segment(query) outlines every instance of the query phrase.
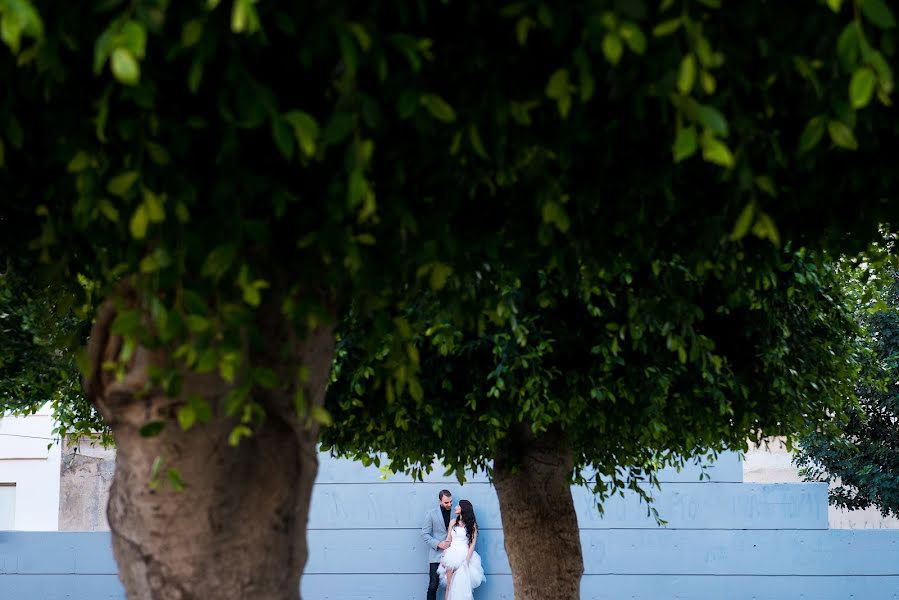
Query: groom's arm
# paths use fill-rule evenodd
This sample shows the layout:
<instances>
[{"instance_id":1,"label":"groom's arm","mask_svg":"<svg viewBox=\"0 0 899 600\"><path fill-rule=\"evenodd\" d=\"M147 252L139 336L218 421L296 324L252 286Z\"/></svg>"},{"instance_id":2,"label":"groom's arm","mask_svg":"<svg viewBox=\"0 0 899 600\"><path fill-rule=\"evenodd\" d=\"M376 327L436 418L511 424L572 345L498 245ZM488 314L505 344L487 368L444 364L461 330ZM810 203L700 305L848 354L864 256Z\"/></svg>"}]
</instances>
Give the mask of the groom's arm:
<instances>
[{"instance_id":1,"label":"groom's arm","mask_svg":"<svg viewBox=\"0 0 899 600\"><path fill-rule=\"evenodd\" d=\"M431 515L429 511L425 516L425 521L422 530L422 537L426 544L432 549L437 550L440 542L437 538L432 535L432 530Z\"/></svg>"}]
</instances>

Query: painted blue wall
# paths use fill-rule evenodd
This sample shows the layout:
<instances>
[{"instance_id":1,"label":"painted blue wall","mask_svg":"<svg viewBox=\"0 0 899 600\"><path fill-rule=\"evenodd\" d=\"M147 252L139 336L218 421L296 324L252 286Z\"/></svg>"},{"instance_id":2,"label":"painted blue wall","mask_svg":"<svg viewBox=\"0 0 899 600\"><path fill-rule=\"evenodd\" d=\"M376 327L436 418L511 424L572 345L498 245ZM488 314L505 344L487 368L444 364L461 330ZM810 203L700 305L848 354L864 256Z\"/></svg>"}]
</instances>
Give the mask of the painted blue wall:
<instances>
[{"instance_id":1,"label":"painted blue wall","mask_svg":"<svg viewBox=\"0 0 899 600\"><path fill-rule=\"evenodd\" d=\"M582 598L592 600L711 600L792 600L798 598L820 600L894 600L899 598L899 530L827 530L826 490L823 484L742 484L742 466L735 455L725 455L708 471L711 481L700 482L698 468L665 473L656 505L669 526L659 529L635 496L610 500L603 517L594 509L592 497L580 488L573 488L585 558ZM478 545L489 580L474 594L478 600L512 600L512 587L495 492L483 476L475 476L462 487L453 479L435 475L420 483L401 476L382 477L378 469L322 456L309 522L310 558L301 585L304 600L422 600L427 583L427 557L419 530L426 511L437 504L437 491L447 486L456 498L473 501L482 530ZM0 532L0 600L123 600L124 593L116 575L108 533L36 532Z\"/></svg>"}]
</instances>

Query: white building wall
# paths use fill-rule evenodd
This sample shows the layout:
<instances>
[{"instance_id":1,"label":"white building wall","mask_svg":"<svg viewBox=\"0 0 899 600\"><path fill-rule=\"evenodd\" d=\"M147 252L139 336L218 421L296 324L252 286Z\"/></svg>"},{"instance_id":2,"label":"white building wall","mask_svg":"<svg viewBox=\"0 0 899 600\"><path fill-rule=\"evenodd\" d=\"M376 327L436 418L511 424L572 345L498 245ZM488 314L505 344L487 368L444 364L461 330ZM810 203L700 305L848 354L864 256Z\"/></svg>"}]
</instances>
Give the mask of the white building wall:
<instances>
[{"instance_id":1,"label":"white building wall","mask_svg":"<svg viewBox=\"0 0 899 600\"><path fill-rule=\"evenodd\" d=\"M744 459L743 482L772 483L802 482L797 468L792 461L793 454L787 450L780 438L772 438L767 446L751 447ZM878 510L873 508L851 511L828 505L828 524L831 529L866 529L899 528L899 520L894 517L883 517Z\"/></svg>"},{"instance_id":2,"label":"white building wall","mask_svg":"<svg viewBox=\"0 0 899 600\"><path fill-rule=\"evenodd\" d=\"M25 531L58 531L59 514L61 450L58 441L54 440L52 432L54 424L49 406L44 406L36 414L25 417L0 417L0 486L11 484L15 486L13 529Z\"/></svg>"}]
</instances>

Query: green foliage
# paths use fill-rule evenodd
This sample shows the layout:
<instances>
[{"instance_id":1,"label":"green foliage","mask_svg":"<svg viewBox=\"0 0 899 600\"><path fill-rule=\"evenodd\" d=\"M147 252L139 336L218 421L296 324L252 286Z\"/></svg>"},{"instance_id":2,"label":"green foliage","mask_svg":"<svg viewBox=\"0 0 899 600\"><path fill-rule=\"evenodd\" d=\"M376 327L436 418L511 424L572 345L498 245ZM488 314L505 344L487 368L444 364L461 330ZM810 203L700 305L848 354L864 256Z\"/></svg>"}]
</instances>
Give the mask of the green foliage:
<instances>
[{"instance_id":1,"label":"green foliage","mask_svg":"<svg viewBox=\"0 0 899 600\"><path fill-rule=\"evenodd\" d=\"M267 390L296 392L298 414L327 422L326 413L306 411L295 366L277 371L278 384L255 376L278 354L270 345L342 318L351 307L370 335L356 342L369 353L394 339L385 391L401 403L430 397L408 314L416 298L431 295L464 340L479 340L483 315L495 315L499 329L516 315L502 300L519 279L526 298L540 293L533 274L542 272L554 289L579 293L611 274L641 282L657 267L705 279L723 264L721 297L760 290L735 273L773 274L782 259L774 247L857 249L893 214L897 122L890 114L896 35L892 12L882 0L856 0L850 12L840 2L768 4L634 0L563 5L538 2L368 3L223 2L0 0L0 69L7 94L0 113L0 254L19 257L22 274L40 268L54 295L77 294L83 320L102 298L119 301L123 352L105 368L119 376L139 345L167 357L148 382L175 398L181 389L180 369L217 373L236 386L219 407L236 421L230 440L236 444L264 419ZM685 296L707 288L687 281L671 306L689 324L697 306L708 319L718 308ZM705 354L678 328L663 355L687 366ZM502 271L502 287L472 291L472 280L488 264ZM197 406L185 401L169 418L187 428L202 420ZM634 306L653 302L652 286L632 289ZM289 331L271 331L271 314L282 316ZM631 296L615 288L618 311Z\"/></svg>"},{"instance_id":2,"label":"green foliage","mask_svg":"<svg viewBox=\"0 0 899 600\"><path fill-rule=\"evenodd\" d=\"M77 380L77 372L72 362L57 355L55 351L57 338L66 334L65 328L72 328L74 324L60 316L60 324L54 320L57 311L46 295L30 293L23 281L15 281L15 275L9 272L0 277L0 379L0 404L4 410L31 412L50 400L61 387L71 388L70 379Z\"/></svg>"},{"instance_id":3,"label":"green foliage","mask_svg":"<svg viewBox=\"0 0 899 600\"><path fill-rule=\"evenodd\" d=\"M855 326L834 285L834 273L827 263L805 252L771 252L769 263L749 259L735 244L695 265L677 256L642 259L635 252L597 265L582 264L573 280L563 282L557 270L509 280L503 270L484 267L465 282L473 295L496 299L496 307L480 316L477 327L468 327L448 315L432 297L413 300L402 316L416 333L408 342L387 336L378 352L371 354L357 344L371 335L370 324L360 319L346 324L327 405L339 426L323 432L324 446L358 459L374 451L387 452L393 469L421 474L436 455L450 472L489 467L491 457L512 452L520 441L514 433L522 423L536 434L562 429L576 457L576 480L592 485L600 500L624 487L638 488L639 481L657 483L655 471L704 453L744 448L747 439L775 433L790 436L842 406L858 370L853 341ZM420 366L421 391L404 396L392 387L402 361L397 355L414 353ZM581 472L602 474L594 483L582 478ZM621 467L630 467L629 477L623 477Z\"/></svg>"},{"instance_id":4,"label":"green foliage","mask_svg":"<svg viewBox=\"0 0 899 600\"><path fill-rule=\"evenodd\" d=\"M830 503L845 509L878 508L884 516L890 515L899 516L899 429L895 426L899 415L899 307L899 279L895 266L873 265L871 258L845 261L842 269L843 283L856 302L856 317L863 327L863 342L867 350L862 375L856 382L854 396L857 401L819 426L818 430L802 438L796 460L806 480L831 482Z\"/></svg>"},{"instance_id":5,"label":"green foliage","mask_svg":"<svg viewBox=\"0 0 899 600\"><path fill-rule=\"evenodd\" d=\"M6 274L0 275L0 413L31 414L45 404L50 403L59 422L55 435L99 435L101 442L107 445L111 442L108 429L85 398L81 390L80 374L76 359L76 349L83 345L86 333L85 322L72 314L71 296L52 295L47 285L32 278L22 277L13 271L11 264L7 264Z\"/></svg>"}]
</instances>

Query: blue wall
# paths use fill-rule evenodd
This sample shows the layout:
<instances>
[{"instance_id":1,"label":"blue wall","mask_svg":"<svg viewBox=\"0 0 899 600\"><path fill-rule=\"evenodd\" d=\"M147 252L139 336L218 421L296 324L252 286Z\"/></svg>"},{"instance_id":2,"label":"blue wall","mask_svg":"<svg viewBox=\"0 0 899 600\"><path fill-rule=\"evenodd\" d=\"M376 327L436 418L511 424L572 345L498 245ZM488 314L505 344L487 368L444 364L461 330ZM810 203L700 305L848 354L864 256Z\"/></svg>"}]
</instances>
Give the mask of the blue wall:
<instances>
[{"instance_id":1,"label":"blue wall","mask_svg":"<svg viewBox=\"0 0 899 600\"><path fill-rule=\"evenodd\" d=\"M736 455L726 455L708 471L712 480L700 482L697 468L663 474L663 489L656 504L668 527L659 529L633 495L608 501L604 518L594 509L592 497L580 488L573 488L586 564L581 598L593 600L728 599L886 600L899 598L899 530L827 530L826 487L822 484L741 484L742 468ZM379 470L322 456L309 523L310 559L301 585L304 600L422 600L427 583L425 546L419 535L425 511L437 504L437 491L447 486L456 498L473 501L482 529L478 544L489 580L475 592L477 600L512 600L511 576L505 555L497 501L491 485L480 475L460 487L454 479L435 476L418 483L400 475L382 479ZM108 534L0 532L0 600L120 600L125 597L117 577Z\"/></svg>"}]
</instances>

